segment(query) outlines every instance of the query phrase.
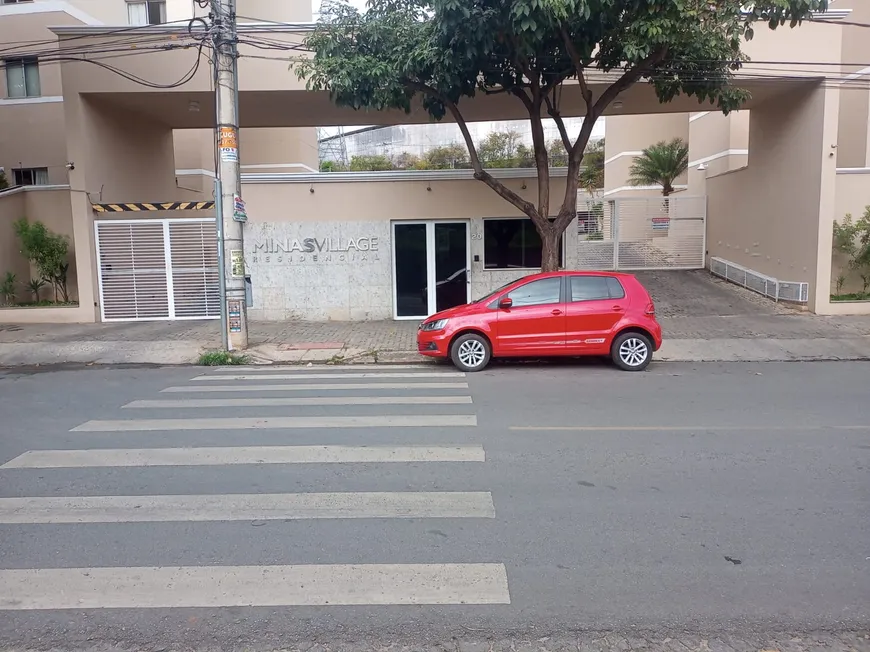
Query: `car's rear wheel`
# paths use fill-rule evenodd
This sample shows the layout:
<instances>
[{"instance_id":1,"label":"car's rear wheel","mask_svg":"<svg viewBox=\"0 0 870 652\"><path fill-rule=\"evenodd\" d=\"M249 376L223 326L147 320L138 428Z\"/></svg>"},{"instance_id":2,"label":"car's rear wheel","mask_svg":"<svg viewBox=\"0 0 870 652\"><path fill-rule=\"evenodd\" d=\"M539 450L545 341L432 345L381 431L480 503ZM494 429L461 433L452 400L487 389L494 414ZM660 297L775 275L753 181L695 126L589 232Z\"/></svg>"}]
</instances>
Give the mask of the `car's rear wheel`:
<instances>
[{"instance_id":1,"label":"car's rear wheel","mask_svg":"<svg viewBox=\"0 0 870 652\"><path fill-rule=\"evenodd\" d=\"M628 332L620 335L614 340L611 349L611 357L613 361L620 369L628 371L641 371L647 368L652 359L653 349L650 338L639 332Z\"/></svg>"},{"instance_id":2,"label":"car's rear wheel","mask_svg":"<svg viewBox=\"0 0 870 652\"><path fill-rule=\"evenodd\" d=\"M489 342L481 335L474 333L467 333L459 337L453 342L450 352L451 361L459 370L467 372L475 372L484 369L488 364L491 358L491 348Z\"/></svg>"}]
</instances>

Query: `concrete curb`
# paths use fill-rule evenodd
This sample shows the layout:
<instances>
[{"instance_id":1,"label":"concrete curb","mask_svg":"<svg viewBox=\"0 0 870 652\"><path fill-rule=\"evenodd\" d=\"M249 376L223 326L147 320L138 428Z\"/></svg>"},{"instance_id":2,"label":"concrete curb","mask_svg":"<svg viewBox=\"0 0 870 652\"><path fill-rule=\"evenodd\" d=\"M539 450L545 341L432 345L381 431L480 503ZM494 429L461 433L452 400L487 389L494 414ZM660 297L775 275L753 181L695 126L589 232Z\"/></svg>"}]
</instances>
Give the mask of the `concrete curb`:
<instances>
[{"instance_id":1,"label":"concrete curb","mask_svg":"<svg viewBox=\"0 0 870 652\"><path fill-rule=\"evenodd\" d=\"M654 359L669 362L773 362L808 361L870 360L870 337L838 339L823 338L811 339L682 339L666 340ZM211 343L196 341L109 341L105 342L80 342L0 343L0 367L82 364L109 365L115 364L186 365L195 364L201 353L214 347ZM274 345L253 346L249 353L252 365L283 365L332 364L336 365L434 363L413 351L375 351L357 348L282 351Z\"/></svg>"}]
</instances>

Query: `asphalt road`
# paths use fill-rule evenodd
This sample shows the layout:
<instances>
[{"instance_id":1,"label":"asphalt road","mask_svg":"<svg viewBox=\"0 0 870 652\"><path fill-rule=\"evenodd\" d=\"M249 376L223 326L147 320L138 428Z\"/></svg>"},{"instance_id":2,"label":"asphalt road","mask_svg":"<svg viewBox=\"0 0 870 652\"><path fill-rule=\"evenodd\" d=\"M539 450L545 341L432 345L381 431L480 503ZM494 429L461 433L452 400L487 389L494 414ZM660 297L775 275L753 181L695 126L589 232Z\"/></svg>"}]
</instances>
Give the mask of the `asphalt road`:
<instances>
[{"instance_id":1,"label":"asphalt road","mask_svg":"<svg viewBox=\"0 0 870 652\"><path fill-rule=\"evenodd\" d=\"M739 632L842 630L867 631L870 619L870 364L844 363L768 364L655 364L644 374L623 373L603 364L506 364L463 377L450 367L234 370L97 368L0 374L0 645L67 648L111 643L143 649L208 646L269 648L295 641L432 641L569 635L578 631Z\"/></svg>"}]
</instances>

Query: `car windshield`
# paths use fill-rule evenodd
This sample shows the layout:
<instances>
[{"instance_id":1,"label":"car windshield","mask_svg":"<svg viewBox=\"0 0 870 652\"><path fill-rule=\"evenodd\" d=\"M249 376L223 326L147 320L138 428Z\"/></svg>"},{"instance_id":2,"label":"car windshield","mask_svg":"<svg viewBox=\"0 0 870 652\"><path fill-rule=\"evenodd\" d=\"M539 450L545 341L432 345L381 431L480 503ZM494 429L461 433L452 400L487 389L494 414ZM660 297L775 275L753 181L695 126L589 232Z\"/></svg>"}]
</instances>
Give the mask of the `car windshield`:
<instances>
[{"instance_id":1,"label":"car windshield","mask_svg":"<svg viewBox=\"0 0 870 652\"><path fill-rule=\"evenodd\" d=\"M485 302L491 299L496 295L503 291L507 287L527 277L521 277L523 278L513 280L503 285L484 296L471 303L475 304Z\"/></svg>"}]
</instances>

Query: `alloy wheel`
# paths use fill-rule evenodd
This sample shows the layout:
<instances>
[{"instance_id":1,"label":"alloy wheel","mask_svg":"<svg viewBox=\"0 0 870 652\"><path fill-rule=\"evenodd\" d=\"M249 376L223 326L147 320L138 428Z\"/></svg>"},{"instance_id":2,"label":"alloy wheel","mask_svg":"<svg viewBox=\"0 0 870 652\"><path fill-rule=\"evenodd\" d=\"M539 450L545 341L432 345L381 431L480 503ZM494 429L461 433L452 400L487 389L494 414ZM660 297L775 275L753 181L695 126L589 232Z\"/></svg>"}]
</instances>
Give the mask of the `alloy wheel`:
<instances>
[{"instance_id":1,"label":"alloy wheel","mask_svg":"<svg viewBox=\"0 0 870 652\"><path fill-rule=\"evenodd\" d=\"M470 368L475 368L481 365L484 361L486 357L486 350L484 344L480 341L476 339L470 339L461 343L458 348L457 355L461 363Z\"/></svg>"},{"instance_id":2,"label":"alloy wheel","mask_svg":"<svg viewBox=\"0 0 870 652\"><path fill-rule=\"evenodd\" d=\"M649 350L647 344L639 338L634 337L630 337L620 344L618 353L620 358L624 364L630 367L637 367L643 364L646 360L649 354Z\"/></svg>"}]
</instances>

